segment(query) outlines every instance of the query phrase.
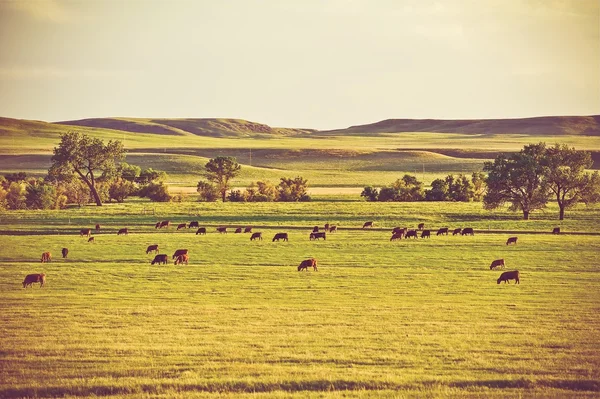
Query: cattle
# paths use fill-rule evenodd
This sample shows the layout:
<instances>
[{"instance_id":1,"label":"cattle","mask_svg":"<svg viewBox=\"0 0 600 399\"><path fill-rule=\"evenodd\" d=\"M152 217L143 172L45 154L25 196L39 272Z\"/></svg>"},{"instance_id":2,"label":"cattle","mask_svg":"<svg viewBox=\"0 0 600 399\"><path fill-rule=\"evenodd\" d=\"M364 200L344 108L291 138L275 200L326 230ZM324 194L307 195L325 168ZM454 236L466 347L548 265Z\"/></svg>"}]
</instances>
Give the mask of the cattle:
<instances>
[{"instance_id":1,"label":"cattle","mask_svg":"<svg viewBox=\"0 0 600 399\"><path fill-rule=\"evenodd\" d=\"M497 281L497 284L500 284L503 280L505 283L509 283L509 280L515 280L515 284L520 284L520 278L519 271L515 270L516 271L503 272Z\"/></svg>"},{"instance_id":2,"label":"cattle","mask_svg":"<svg viewBox=\"0 0 600 399\"><path fill-rule=\"evenodd\" d=\"M555 227L554 229L553 227L552 234L560 234L560 227Z\"/></svg>"},{"instance_id":3,"label":"cattle","mask_svg":"<svg viewBox=\"0 0 600 399\"><path fill-rule=\"evenodd\" d=\"M198 228L199 226L199 222L197 221L191 221L188 226L188 228Z\"/></svg>"},{"instance_id":4,"label":"cattle","mask_svg":"<svg viewBox=\"0 0 600 399\"><path fill-rule=\"evenodd\" d=\"M312 232L314 233L319 232L319 226L314 226Z\"/></svg>"},{"instance_id":5,"label":"cattle","mask_svg":"<svg viewBox=\"0 0 600 399\"><path fill-rule=\"evenodd\" d=\"M260 232L257 232L253 233L250 239L252 241L257 240L255 239L262 240L262 233Z\"/></svg>"},{"instance_id":6,"label":"cattle","mask_svg":"<svg viewBox=\"0 0 600 399\"><path fill-rule=\"evenodd\" d=\"M101 227L99 226L101 225L97 224L95 226L95 230L98 231L99 231Z\"/></svg>"},{"instance_id":7,"label":"cattle","mask_svg":"<svg viewBox=\"0 0 600 399\"><path fill-rule=\"evenodd\" d=\"M43 263L50 262L51 260L51 253L49 252L44 252L43 254L42 252L41 261Z\"/></svg>"},{"instance_id":8,"label":"cattle","mask_svg":"<svg viewBox=\"0 0 600 399\"><path fill-rule=\"evenodd\" d=\"M170 226L170 222L169 220L165 220L165 221L158 222L154 227L160 229L164 227L168 228Z\"/></svg>"},{"instance_id":9,"label":"cattle","mask_svg":"<svg viewBox=\"0 0 600 399\"><path fill-rule=\"evenodd\" d=\"M181 223L183 224L178 224L176 231L177 229L177 231L181 229L185 229L187 228L187 224L185 223Z\"/></svg>"},{"instance_id":10,"label":"cattle","mask_svg":"<svg viewBox=\"0 0 600 399\"><path fill-rule=\"evenodd\" d=\"M457 235L461 233L461 228L457 228L455 229L454 229L452 234L453 236Z\"/></svg>"},{"instance_id":11,"label":"cattle","mask_svg":"<svg viewBox=\"0 0 600 399\"><path fill-rule=\"evenodd\" d=\"M128 230L127 228L123 228L118 231L117 235L128 235Z\"/></svg>"},{"instance_id":12,"label":"cattle","mask_svg":"<svg viewBox=\"0 0 600 399\"><path fill-rule=\"evenodd\" d=\"M245 233L251 233L252 231L252 227L248 226L249 227L245 227L244 232Z\"/></svg>"},{"instance_id":13,"label":"cattle","mask_svg":"<svg viewBox=\"0 0 600 399\"><path fill-rule=\"evenodd\" d=\"M179 256L181 255L188 254L188 249L179 249L177 250L176 250L172 257L172 259L174 259Z\"/></svg>"},{"instance_id":14,"label":"cattle","mask_svg":"<svg viewBox=\"0 0 600 399\"><path fill-rule=\"evenodd\" d=\"M43 287L46 281L45 276L47 276L43 273L39 274L30 274L26 276L23 282L23 288L27 288L28 286L32 286L33 283L40 283L40 288Z\"/></svg>"},{"instance_id":15,"label":"cattle","mask_svg":"<svg viewBox=\"0 0 600 399\"><path fill-rule=\"evenodd\" d=\"M92 230L90 229L81 229L80 232L80 236L85 236L89 237L91 236Z\"/></svg>"},{"instance_id":16,"label":"cattle","mask_svg":"<svg viewBox=\"0 0 600 399\"><path fill-rule=\"evenodd\" d=\"M321 238L323 238L325 241L326 239L326 233L324 232L311 232L309 238L311 240L317 240Z\"/></svg>"},{"instance_id":17,"label":"cattle","mask_svg":"<svg viewBox=\"0 0 600 399\"><path fill-rule=\"evenodd\" d=\"M155 225L155 229L161 228L160 227L160 222L157 222Z\"/></svg>"},{"instance_id":18,"label":"cattle","mask_svg":"<svg viewBox=\"0 0 600 399\"><path fill-rule=\"evenodd\" d=\"M392 233L392 234L401 233L403 234L406 233L407 229L408 228L404 228L397 227L393 228Z\"/></svg>"},{"instance_id":19,"label":"cattle","mask_svg":"<svg viewBox=\"0 0 600 399\"><path fill-rule=\"evenodd\" d=\"M298 267L298 271L307 270L308 270L309 267L313 267L314 271L318 271L317 264L317 260L313 258L310 259L304 260L303 260Z\"/></svg>"},{"instance_id":20,"label":"cattle","mask_svg":"<svg viewBox=\"0 0 600 399\"><path fill-rule=\"evenodd\" d=\"M440 228L437 232L437 236L445 234L446 235L448 235L448 230L450 230L446 227L442 228Z\"/></svg>"},{"instance_id":21,"label":"cattle","mask_svg":"<svg viewBox=\"0 0 600 399\"><path fill-rule=\"evenodd\" d=\"M92 237L88 238L88 243L91 242L95 242L95 237Z\"/></svg>"},{"instance_id":22,"label":"cattle","mask_svg":"<svg viewBox=\"0 0 600 399\"><path fill-rule=\"evenodd\" d=\"M327 223L324 225L324 230L327 231L329 231L330 225L331 224Z\"/></svg>"},{"instance_id":23,"label":"cattle","mask_svg":"<svg viewBox=\"0 0 600 399\"><path fill-rule=\"evenodd\" d=\"M474 236L474 232L473 228L464 228L461 233L462 236L467 235L469 235Z\"/></svg>"},{"instance_id":24,"label":"cattle","mask_svg":"<svg viewBox=\"0 0 600 399\"><path fill-rule=\"evenodd\" d=\"M217 227L216 231L222 234L226 234L227 232L227 228L225 227Z\"/></svg>"},{"instance_id":25,"label":"cattle","mask_svg":"<svg viewBox=\"0 0 600 399\"><path fill-rule=\"evenodd\" d=\"M329 231L330 233L337 232L337 227L336 225L332 225L331 227L330 225Z\"/></svg>"},{"instance_id":26,"label":"cattle","mask_svg":"<svg viewBox=\"0 0 600 399\"><path fill-rule=\"evenodd\" d=\"M238 229L237 227L234 233L239 234L237 233L242 233L243 230L240 226Z\"/></svg>"},{"instance_id":27,"label":"cattle","mask_svg":"<svg viewBox=\"0 0 600 399\"><path fill-rule=\"evenodd\" d=\"M492 270L498 267L504 268L505 266L505 264L504 259L497 259L492 262L490 266L490 270Z\"/></svg>"},{"instance_id":28,"label":"cattle","mask_svg":"<svg viewBox=\"0 0 600 399\"><path fill-rule=\"evenodd\" d=\"M401 231L393 233L390 239L390 241L394 241L400 239L402 239L404 235L404 231L402 229Z\"/></svg>"},{"instance_id":29,"label":"cattle","mask_svg":"<svg viewBox=\"0 0 600 399\"><path fill-rule=\"evenodd\" d=\"M276 233L272 241L272 242L281 240L286 241L288 241L288 234L286 233Z\"/></svg>"},{"instance_id":30,"label":"cattle","mask_svg":"<svg viewBox=\"0 0 600 399\"><path fill-rule=\"evenodd\" d=\"M202 227L197 230L196 235L206 235L206 228L204 227Z\"/></svg>"},{"instance_id":31,"label":"cattle","mask_svg":"<svg viewBox=\"0 0 600 399\"><path fill-rule=\"evenodd\" d=\"M68 248L62 248L62 256L63 258L67 258L68 252L69 252Z\"/></svg>"},{"instance_id":32,"label":"cattle","mask_svg":"<svg viewBox=\"0 0 600 399\"><path fill-rule=\"evenodd\" d=\"M421 238L430 238L430 234L431 236L430 230L423 230L421 234Z\"/></svg>"},{"instance_id":33,"label":"cattle","mask_svg":"<svg viewBox=\"0 0 600 399\"><path fill-rule=\"evenodd\" d=\"M418 226L418 230L423 230L424 228L424 223L419 223Z\"/></svg>"},{"instance_id":34,"label":"cattle","mask_svg":"<svg viewBox=\"0 0 600 399\"><path fill-rule=\"evenodd\" d=\"M151 265L154 265L155 263L162 264L167 264L168 260L168 256L165 254L160 254L155 256L151 263Z\"/></svg>"},{"instance_id":35,"label":"cattle","mask_svg":"<svg viewBox=\"0 0 600 399\"><path fill-rule=\"evenodd\" d=\"M182 264L184 263L188 266L189 256L188 254L183 254L178 256L177 255L176 261L175 259L174 265Z\"/></svg>"},{"instance_id":36,"label":"cattle","mask_svg":"<svg viewBox=\"0 0 600 399\"><path fill-rule=\"evenodd\" d=\"M518 237L509 237L506 243L506 245L508 245L512 243L516 245L517 243L517 241Z\"/></svg>"},{"instance_id":37,"label":"cattle","mask_svg":"<svg viewBox=\"0 0 600 399\"><path fill-rule=\"evenodd\" d=\"M411 238L411 237L416 239L417 237L418 239L417 231L415 230L408 230L405 235L405 239Z\"/></svg>"},{"instance_id":38,"label":"cattle","mask_svg":"<svg viewBox=\"0 0 600 399\"><path fill-rule=\"evenodd\" d=\"M362 228L372 228L373 226L373 221L368 221L363 224Z\"/></svg>"},{"instance_id":39,"label":"cattle","mask_svg":"<svg viewBox=\"0 0 600 399\"><path fill-rule=\"evenodd\" d=\"M158 253L159 251L158 244L154 244L147 247L146 254L153 252Z\"/></svg>"}]
</instances>

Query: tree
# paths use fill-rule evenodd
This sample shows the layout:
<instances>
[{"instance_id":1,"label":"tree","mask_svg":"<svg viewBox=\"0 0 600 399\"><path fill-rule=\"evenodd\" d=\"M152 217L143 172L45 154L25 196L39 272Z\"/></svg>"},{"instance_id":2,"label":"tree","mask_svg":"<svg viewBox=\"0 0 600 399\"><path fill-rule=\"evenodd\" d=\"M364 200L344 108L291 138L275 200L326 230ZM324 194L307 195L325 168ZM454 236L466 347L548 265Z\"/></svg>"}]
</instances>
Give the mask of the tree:
<instances>
[{"instance_id":1,"label":"tree","mask_svg":"<svg viewBox=\"0 0 600 399\"><path fill-rule=\"evenodd\" d=\"M9 185L5 199L6 201L7 208L14 210L23 209L26 207L25 200L25 191L22 184L17 182L13 182Z\"/></svg>"},{"instance_id":2,"label":"tree","mask_svg":"<svg viewBox=\"0 0 600 399\"><path fill-rule=\"evenodd\" d=\"M363 190L360 195L360 196L365 198L367 201L371 201L371 202L379 200L378 199L379 193L377 189L371 186L366 186Z\"/></svg>"},{"instance_id":3,"label":"tree","mask_svg":"<svg viewBox=\"0 0 600 399\"><path fill-rule=\"evenodd\" d=\"M575 148L569 148L566 144L561 145L557 143L552 147L548 148L543 159L544 173L544 184L554 195L559 207L559 221L564 219L565 210L572 207L582 200L588 184L591 184L592 180L589 175L585 173L585 169L590 168L593 163L591 156L589 152L575 150Z\"/></svg>"},{"instance_id":4,"label":"tree","mask_svg":"<svg viewBox=\"0 0 600 399\"><path fill-rule=\"evenodd\" d=\"M162 181L166 180L167 176L166 172L160 171L156 171L151 168L148 168L140 173L136 180L140 184L147 184L153 182Z\"/></svg>"},{"instance_id":5,"label":"tree","mask_svg":"<svg viewBox=\"0 0 600 399\"><path fill-rule=\"evenodd\" d=\"M411 175L405 174L402 178L397 180L392 184L392 188L393 188L398 192L396 201L405 201L407 202L416 201L424 200L423 183L418 181L416 177ZM381 191L380 194L381 197Z\"/></svg>"},{"instance_id":6,"label":"tree","mask_svg":"<svg viewBox=\"0 0 600 399\"><path fill-rule=\"evenodd\" d=\"M208 202L213 202L217 200L219 196L219 193L216 187L212 184L208 182L204 181L199 181L197 185L197 191L199 194L199 201Z\"/></svg>"},{"instance_id":7,"label":"tree","mask_svg":"<svg viewBox=\"0 0 600 399\"><path fill-rule=\"evenodd\" d=\"M522 210L524 220L529 219L530 212L545 207L548 199L548 189L542 185L544 174L542 162L545 151L544 143L525 146L520 152L507 157L503 154L499 155L494 162L484 162L484 171L488 173L487 183L488 190L483 199L485 209L494 209L506 203L511 203L509 210L513 211Z\"/></svg>"},{"instance_id":8,"label":"tree","mask_svg":"<svg viewBox=\"0 0 600 399\"><path fill-rule=\"evenodd\" d=\"M473 201L482 201L486 188L486 178L484 172L473 172L471 177L471 181L473 186Z\"/></svg>"},{"instance_id":9,"label":"tree","mask_svg":"<svg viewBox=\"0 0 600 399\"><path fill-rule=\"evenodd\" d=\"M162 182L156 183L150 183L140 188L139 195L141 197L148 197L151 201L160 202L170 202L172 198L168 191L168 187Z\"/></svg>"},{"instance_id":10,"label":"tree","mask_svg":"<svg viewBox=\"0 0 600 399\"><path fill-rule=\"evenodd\" d=\"M230 188L230 180L237 176L240 172L241 167L233 157L217 157L209 160L209 161L205 166L205 171L204 175L207 180L214 183L216 185L217 189L221 196L223 202L225 202L227 190Z\"/></svg>"},{"instance_id":11,"label":"tree","mask_svg":"<svg viewBox=\"0 0 600 399\"><path fill-rule=\"evenodd\" d=\"M120 203L124 202L125 199L130 195L135 192L136 188L133 182L127 179L119 177L110 182L108 189L109 196L109 200L113 199Z\"/></svg>"},{"instance_id":12,"label":"tree","mask_svg":"<svg viewBox=\"0 0 600 399\"><path fill-rule=\"evenodd\" d=\"M425 191L425 201L447 201L449 197L448 194L449 189L447 179L438 178L432 181L431 185L431 189Z\"/></svg>"},{"instance_id":13,"label":"tree","mask_svg":"<svg viewBox=\"0 0 600 399\"><path fill-rule=\"evenodd\" d=\"M267 202L276 201L278 196L278 192L276 187L270 182L257 181L256 183L253 182L246 190L244 194L245 200L249 202Z\"/></svg>"},{"instance_id":14,"label":"tree","mask_svg":"<svg viewBox=\"0 0 600 399\"><path fill-rule=\"evenodd\" d=\"M27 208L32 209L51 209L55 207L57 194L54 186L45 182L41 179L32 181L26 186L25 201Z\"/></svg>"},{"instance_id":15,"label":"tree","mask_svg":"<svg viewBox=\"0 0 600 399\"><path fill-rule=\"evenodd\" d=\"M75 132L70 132L62 135L60 145L54 148L54 154L51 159L53 163L48 173L53 176L69 177L75 175L79 177L88 186L97 206L102 206L102 200L97 190L96 183L97 177L101 175L102 173L115 167L115 161L124 158L125 150L121 141L109 141L106 145L102 140Z\"/></svg>"},{"instance_id":16,"label":"tree","mask_svg":"<svg viewBox=\"0 0 600 399\"><path fill-rule=\"evenodd\" d=\"M600 174L596 171L591 174L587 174L583 177L585 181L584 188L581 195L582 199L581 200L587 205L592 203L596 203L600 202Z\"/></svg>"},{"instance_id":17,"label":"tree","mask_svg":"<svg viewBox=\"0 0 600 399\"><path fill-rule=\"evenodd\" d=\"M307 186L308 188L307 180L301 177L297 177L293 179L291 178L281 178L278 187L279 196L278 200L285 202L310 201L310 198L307 193Z\"/></svg>"}]
</instances>

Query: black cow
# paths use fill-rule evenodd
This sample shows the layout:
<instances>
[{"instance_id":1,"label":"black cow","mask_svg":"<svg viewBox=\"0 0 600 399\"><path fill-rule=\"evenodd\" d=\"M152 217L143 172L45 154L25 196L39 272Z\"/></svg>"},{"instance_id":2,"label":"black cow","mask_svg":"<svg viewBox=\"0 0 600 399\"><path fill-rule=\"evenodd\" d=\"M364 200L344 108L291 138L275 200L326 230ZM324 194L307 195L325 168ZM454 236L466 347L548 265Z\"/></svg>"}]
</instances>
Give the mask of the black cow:
<instances>
[{"instance_id":1,"label":"black cow","mask_svg":"<svg viewBox=\"0 0 600 399\"><path fill-rule=\"evenodd\" d=\"M552 234L560 234L560 227L556 227L554 228L553 229Z\"/></svg>"},{"instance_id":2,"label":"black cow","mask_svg":"<svg viewBox=\"0 0 600 399\"><path fill-rule=\"evenodd\" d=\"M329 227L329 232L332 233L337 231L337 226L335 225L333 225Z\"/></svg>"},{"instance_id":3,"label":"black cow","mask_svg":"<svg viewBox=\"0 0 600 399\"><path fill-rule=\"evenodd\" d=\"M188 226L188 228L198 228L199 226L199 222L197 221L191 221Z\"/></svg>"},{"instance_id":4,"label":"black cow","mask_svg":"<svg viewBox=\"0 0 600 399\"><path fill-rule=\"evenodd\" d=\"M461 228L457 228L455 229L454 229L452 234L453 236L457 235L461 233Z\"/></svg>"},{"instance_id":5,"label":"black cow","mask_svg":"<svg viewBox=\"0 0 600 399\"><path fill-rule=\"evenodd\" d=\"M448 235L448 230L450 230L446 227L442 228L440 228L437 232L437 236L445 234L446 235Z\"/></svg>"},{"instance_id":6,"label":"black cow","mask_svg":"<svg viewBox=\"0 0 600 399\"><path fill-rule=\"evenodd\" d=\"M67 249L69 248L62 248L62 256L63 258L67 258L69 250Z\"/></svg>"},{"instance_id":7,"label":"black cow","mask_svg":"<svg viewBox=\"0 0 600 399\"><path fill-rule=\"evenodd\" d=\"M364 223L362 228L369 228L373 227L373 221L368 221Z\"/></svg>"},{"instance_id":8,"label":"black cow","mask_svg":"<svg viewBox=\"0 0 600 399\"><path fill-rule=\"evenodd\" d=\"M474 236L474 232L473 228L464 228L461 233L462 236L467 235L469 235Z\"/></svg>"},{"instance_id":9,"label":"black cow","mask_svg":"<svg viewBox=\"0 0 600 399\"><path fill-rule=\"evenodd\" d=\"M405 235L405 239L411 238L411 237L416 239L417 237L418 239L417 231L415 230L408 230Z\"/></svg>"},{"instance_id":10,"label":"black cow","mask_svg":"<svg viewBox=\"0 0 600 399\"><path fill-rule=\"evenodd\" d=\"M146 254L153 252L158 253L159 251L158 244L154 244L147 247Z\"/></svg>"},{"instance_id":11,"label":"black cow","mask_svg":"<svg viewBox=\"0 0 600 399\"><path fill-rule=\"evenodd\" d=\"M197 230L196 235L200 234L202 235L206 235L206 228L204 227L202 227Z\"/></svg>"},{"instance_id":12,"label":"black cow","mask_svg":"<svg viewBox=\"0 0 600 399\"><path fill-rule=\"evenodd\" d=\"M127 228L123 228L118 231L117 235L128 235L128 230Z\"/></svg>"},{"instance_id":13,"label":"black cow","mask_svg":"<svg viewBox=\"0 0 600 399\"><path fill-rule=\"evenodd\" d=\"M174 259L179 256L181 255L188 254L188 249L179 249L177 250L176 250L172 257L172 259Z\"/></svg>"},{"instance_id":14,"label":"black cow","mask_svg":"<svg viewBox=\"0 0 600 399\"><path fill-rule=\"evenodd\" d=\"M242 233L243 229L240 227L236 229L234 233Z\"/></svg>"},{"instance_id":15,"label":"black cow","mask_svg":"<svg viewBox=\"0 0 600 399\"><path fill-rule=\"evenodd\" d=\"M520 284L520 278L519 271L515 270L515 271L503 272L499 278L498 277L497 284L500 284L503 280L505 283L509 283L509 280L515 280L515 284Z\"/></svg>"},{"instance_id":16,"label":"black cow","mask_svg":"<svg viewBox=\"0 0 600 399\"><path fill-rule=\"evenodd\" d=\"M23 282L23 288L27 288L28 286L32 286L33 282L34 283L40 282L40 289L45 283L45 276L47 276L43 273L39 274L30 274L26 276Z\"/></svg>"},{"instance_id":17,"label":"black cow","mask_svg":"<svg viewBox=\"0 0 600 399\"><path fill-rule=\"evenodd\" d=\"M492 262L490 266L490 270L492 270L496 268L497 267L504 268L505 266L505 264L504 259L497 259Z\"/></svg>"},{"instance_id":18,"label":"black cow","mask_svg":"<svg viewBox=\"0 0 600 399\"><path fill-rule=\"evenodd\" d=\"M245 233L251 233L252 231L252 227L248 226L249 227L245 227L244 232Z\"/></svg>"},{"instance_id":19,"label":"black cow","mask_svg":"<svg viewBox=\"0 0 600 399\"><path fill-rule=\"evenodd\" d=\"M401 231L393 233L390 239L390 241L394 241L400 239L402 239L404 235L404 231L402 229Z\"/></svg>"},{"instance_id":20,"label":"black cow","mask_svg":"<svg viewBox=\"0 0 600 399\"><path fill-rule=\"evenodd\" d=\"M154 265L155 263L162 264L167 264L168 258L169 257L165 254L160 254L155 256L151 263L151 265Z\"/></svg>"},{"instance_id":21,"label":"black cow","mask_svg":"<svg viewBox=\"0 0 600 399\"><path fill-rule=\"evenodd\" d=\"M421 236L421 238L430 238L430 234L431 236L430 230L423 230Z\"/></svg>"},{"instance_id":22,"label":"black cow","mask_svg":"<svg viewBox=\"0 0 600 399\"><path fill-rule=\"evenodd\" d=\"M311 240L317 240L321 238L323 238L325 241L326 239L326 233L324 232L311 232L309 238Z\"/></svg>"},{"instance_id":23,"label":"black cow","mask_svg":"<svg viewBox=\"0 0 600 399\"><path fill-rule=\"evenodd\" d=\"M187 228L187 224L185 223L181 223L183 224L178 224L177 229L175 230L185 229Z\"/></svg>"},{"instance_id":24,"label":"black cow","mask_svg":"<svg viewBox=\"0 0 600 399\"><path fill-rule=\"evenodd\" d=\"M423 230L424 228L424 223L419 223L418 226L418 230Z\"/></svg>"},{"instance_id":25,"label":"black cow","mask_svg":"<svg viewBox=\"0 0 600 399\"><path fill-rule=\"evenodd\" d=\"M223 234L227 234L227 228L225 227L217 227L217 229L216 229L219 233Z\"/></svg>"},{"instance_id":26,"label":"black cow","mask_svg":"<svg viewBox=\"0 0 600 399\"><path fill-rule=\"evenodd\" d=\"M518 237L509 237L506 243L506 245L512 244L511 243L516 245L517 243L517 241Z\"/></svg>"},{"instance_id":27,"label":"black cow","mask_svg":"<svg viewBox=\"0 0 600 399\"><path fill-rule=\"evenodd\" d=\"M288 241L288 234L286 233L276 233L272 241L272 242L277 241L281 240L280 239L284 241Z\"/></svg>"},{"instance_id":28,"label":"black cow","mask_svg":"<svg viewBox=\"0 0 600 399\"><path fill-rule=\"evenodd\" d=\"M314 233L319 232L319 226L314 226L312 232Z\"/></svg>"},{"instance_id":29,"label":"black cow","mask_svg":"<svg viewBox=\"0 0 600 399\"><path fill-rule=\"evenodd\" d=\"M257 240L255 239L262 240L262 233L260 232L257 232L253 233L250 239L252 241Z\"/></svg>"}]
</instances>

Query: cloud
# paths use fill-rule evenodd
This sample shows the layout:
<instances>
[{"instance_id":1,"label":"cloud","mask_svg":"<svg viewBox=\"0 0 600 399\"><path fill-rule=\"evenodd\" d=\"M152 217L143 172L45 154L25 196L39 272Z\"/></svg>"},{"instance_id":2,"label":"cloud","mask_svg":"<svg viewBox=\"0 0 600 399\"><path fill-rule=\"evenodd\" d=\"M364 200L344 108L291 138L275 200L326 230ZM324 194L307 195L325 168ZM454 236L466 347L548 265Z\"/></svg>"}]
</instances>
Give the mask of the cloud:
<instances>
[{"instance_id":1,"label":"cloud","mask_svg":"<svg viewBox=\"0 0 600 399\"><path fill-rule=\"evenodd\" d=\"M25 14L35 19L43 21L48 21L56 23L64 22L70 20L70 14L64 3L62 3L57 0L17 0L15 1L9 1L8 5L12 8Z\"/></svg>"},{"instance_id":2,"label":"cloud","mask_svg":"<svg viewBox=\"0 0 600 399\"><path fill-rule=\"evenodd\" d=\"M85 69L66 69L51 67L0 67L0 79L9 79L13 80L28 79L58 79L81 78L108 78L128 76L140 73L142 71L126 70L108 70L84 68Z\"/></svg>"}]
</instances>

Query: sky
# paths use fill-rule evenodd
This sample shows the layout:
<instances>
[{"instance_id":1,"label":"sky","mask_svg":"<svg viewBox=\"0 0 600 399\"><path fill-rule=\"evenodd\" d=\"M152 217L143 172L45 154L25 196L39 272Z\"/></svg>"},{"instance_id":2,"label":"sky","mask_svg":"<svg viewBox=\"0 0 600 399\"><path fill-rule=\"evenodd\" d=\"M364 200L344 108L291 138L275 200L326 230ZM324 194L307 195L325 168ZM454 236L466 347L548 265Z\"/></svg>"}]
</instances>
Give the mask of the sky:
<instances>
[{"instance_id":1,"label":"sky","mask_svg":"<svg viewBox=\"0 0 600 399\"><path fill-rule=\"evenodd\" d=\"M239 118L281 127L331 129L395 118L475 119L600 114L600 0L259 0L0 0L0 117L55 121L102 117L203 118Z\"/></svg>"}]
</instances>

